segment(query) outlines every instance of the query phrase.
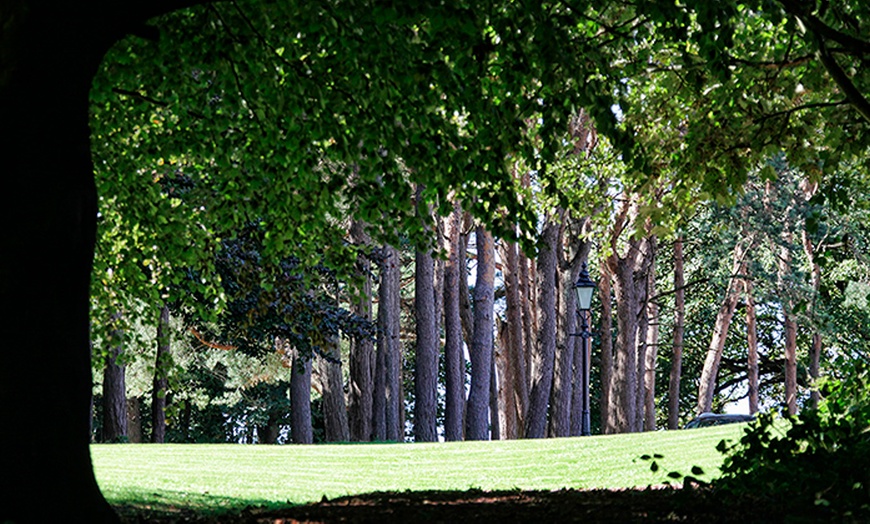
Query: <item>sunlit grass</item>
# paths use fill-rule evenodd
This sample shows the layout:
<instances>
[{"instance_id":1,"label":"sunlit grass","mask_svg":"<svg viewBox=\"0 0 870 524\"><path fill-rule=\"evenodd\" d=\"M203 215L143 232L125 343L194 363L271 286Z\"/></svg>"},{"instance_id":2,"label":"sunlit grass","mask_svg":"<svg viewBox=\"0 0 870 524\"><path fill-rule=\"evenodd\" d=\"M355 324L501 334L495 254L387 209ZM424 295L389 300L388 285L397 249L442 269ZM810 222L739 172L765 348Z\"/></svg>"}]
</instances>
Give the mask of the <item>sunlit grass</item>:
<instances>
[{"instance_id":1,"label":"sunlit grass","mask_svg":"<svg viewBox=\"0 0 870 524\"><path fill-rule=\"evenodd\" d=\"M476 488L485 490L587 488L624 488L663 483L669 470L687 473L696 465L704 469L706 480L717 474L723 457L714 449L721 439L738 440L744 426L736 424L703 429L562 439L422 444L373 444L260 446L256 445L160 445L138 444L92 445L92 456L98 481L110 503L118 505L223 509L236 509L250 505L296 504L375 491L433 490L464 490ZM659 473L651 473L648 462L640 459L641 454L661 454Z\"/></svg>"}]
</instances>

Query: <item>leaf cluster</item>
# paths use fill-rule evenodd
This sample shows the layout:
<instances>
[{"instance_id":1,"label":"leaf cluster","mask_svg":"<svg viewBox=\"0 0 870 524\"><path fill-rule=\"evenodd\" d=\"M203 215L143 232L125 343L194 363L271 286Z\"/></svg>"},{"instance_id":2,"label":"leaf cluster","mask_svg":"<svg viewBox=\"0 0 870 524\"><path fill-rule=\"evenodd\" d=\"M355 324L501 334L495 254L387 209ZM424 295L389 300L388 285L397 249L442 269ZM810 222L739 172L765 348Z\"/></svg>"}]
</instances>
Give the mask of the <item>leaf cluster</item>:
<instances>
[{"instance_id":1,"label":"leaf cluster","mask_svg":"<svg viewBox=\"0 0 870 524\"><path fill-rule=\"evenodd\" d=\"M746 429L744 435L737 444L729 446L723 441L717 448L727 455L722 467L723 477L713 482L714 489L727 494L757 496L761 493L771 504L790 505L794 513L817 518L846 518L862 520L870 516L870 424L870 397L867 393L868 372L864 368L848 383L829 384L824 390L829 396L821 410L806 410L786 422L779 421L772 412L760 415L757 422Z\"/></svg>"}]
</instances>

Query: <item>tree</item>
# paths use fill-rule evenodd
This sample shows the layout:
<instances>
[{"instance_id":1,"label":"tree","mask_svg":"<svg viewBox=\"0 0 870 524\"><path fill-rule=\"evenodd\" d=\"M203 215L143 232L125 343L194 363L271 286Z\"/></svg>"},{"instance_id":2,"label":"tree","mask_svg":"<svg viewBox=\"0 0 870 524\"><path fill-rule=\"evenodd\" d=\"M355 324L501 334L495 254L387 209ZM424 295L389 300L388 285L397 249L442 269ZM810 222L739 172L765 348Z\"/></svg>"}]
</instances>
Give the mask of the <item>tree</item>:
<instances>
[{"instance_id":1,"label":"tree","mask_svg":"<svg viewBox=\"0 0 870 524\"><path fill-rule=\"evenodd\" d=\"M525 438L542 438L546 436L548 408L552 384L556 347L556 332L557 328L556 311L556 301L558 254L558 245L560 228L559 217L550 217L545 224L537 266L538 309L541 321L537 344L532 351L531 385L525 431Z\"/></svg>"},{"instance_id":2,"label":"tree","mask_svg":"<svg viewBox=\"0 0 870 524\"><path fill-rule=\"evenodd\" d=\"M471 362L471 381L467 405L466 440L490 440L490 407L493 360L493 323L495 256L494 240L492 234L482 226L477 226L475 233L477 256L477 274L473 291L474 309L474 333L469 350Z\"/></svg>"},{"instance_id":3,"label":"tree","mask_svg":"<svg viewBox=\"0 0 870 524\"><path fill-rule=\"evenodd\" d=\"M463 439L465 423L465 364L463 348L464 344L460 308L461 281L466 278L464 259L460 259L461 213L459 204L455 201L452 212L447 219L445 230L446 247L448 259L445 265L443 289L444 325L445 346L444 351L445 381L445 413L444 431L446 441L458 441Z\"/></svg>"},{"instance_id":4,"label":"tree","mask_svg":"<svg viewBox=\"0 0 870 524\"><path fill-rule=\"evenodd\" d=\"M416 333L415 364L414 429L415 441L424 442L432 442L437 441L436 417L437 413L438 359L440 337L438 335L439 318L436 311L435 264L434 256L430 250L417 248L415 255L415 319ZM418 213L423 221L427 222L427 230L432 231L429 211L423 204L423 187L417 186Z\"/></svg>"},{"instance_id":5,"label":"tree","mask_svg":"<svg viewBox=\"0 0 870 524\"><path fill-rule=\"evenodd\" d=\"M103 442L120 442L127 439L127 410L125 376L126 366L124 360L123 344L124 334L120 329L114 329L109 342L112 346L109 350L106 360L103 376ZM115 315L115 319L119 321L120 315Z\"/></svg>"},{"instance_id":6,"label":"tree","mask_svg":"<svg viewBox=\"0 0 870 524\"><path fill-rule=\"evenodd\" d=\"M170 316L169 306L164 305L160 311L157 333L157 355L155 361L155 367L152 394L151 407L152 432L151 437L151 443L163 443L165 440L166 422L165 418L166 396L168 388L168 375L171 362L169 322Z\"/></svg>"},{"instance_id":7,"label":"tree","mask_svg":"<svg viewBox=\"0 0 870 524\"><path fill-rule=\"evenodd\" d=\"M350 349L348 410L350 437L353 441L370 441L372 437L372 406L374 387L375 354L371 336L352 337ZM357 260L358 275L362 282L357 296L351 300L351 312L368 323L372 321L372 293L371 264L366 253L361 253ZM355 220L351 226L350 233L352 241L364 247L369 247L370 239L365 231L365 224Z\"/></svg>"}]
</instances>

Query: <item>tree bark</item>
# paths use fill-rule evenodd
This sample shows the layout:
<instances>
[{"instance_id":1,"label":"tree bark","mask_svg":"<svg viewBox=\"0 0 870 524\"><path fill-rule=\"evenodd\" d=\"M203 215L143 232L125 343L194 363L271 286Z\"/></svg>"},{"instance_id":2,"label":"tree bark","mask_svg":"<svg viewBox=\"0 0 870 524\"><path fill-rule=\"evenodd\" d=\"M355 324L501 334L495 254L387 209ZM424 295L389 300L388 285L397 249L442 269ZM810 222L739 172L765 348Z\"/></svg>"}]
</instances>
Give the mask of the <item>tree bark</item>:
<instances>
[{"instance_id":1,"label":"tree bark","mask_svg":"<svg viewBox=\"0 0 870 524\"><path fill-rule=\"evenodd\" d=\"M820 359L822 348L822 337L817 326L814 325L810 353L810 360L809 373L813 383L811 387L810 398L810 406L813 410L818 408L820 397L816 382L820 376ZM821 283L821 268L815 259L814 246L807 230L803 229L802 236L804 250L811 268L811 284L813 292L813 297L810 310L813 321L817 323L816 316L816 305ZM808 199L812 197L816 189L806 189L805 192Z\"/></svg>"},{"instance_id":2,"label":"tree bark","mask_svg":"<svg viewBox=\"0 0 870 524\"><path fill-rule=\"evenodd\" d=\"M486 440L490 438L489 426L490 420L489 411L491 391L491 379L493 348L493 322L495 261L494 242L491 234L480 225L476 230L477 256L477 276L473 293L474 305L474 331L470 350L471 368L471 381L467 409L466 438L470 440Z\"/></svg>"},{"instance_id":3,"label":"tree bark","mask_svg":"<svg viewBox=\"0 0 870 524\"><path fill-rule=\"evenodd\" d=\"M322 392L324 421L325 425L325 441L330 442L346 442L350 440L349 425L344 390L344 379L342 369L340 345L338 335L328 337L327 345L324 349L330 359L319 358L319 371L322 378L323 388Z\"/></svg>"},{"instance_id":4,"label":"tree bark","mask_svg":"<svg viewBox=\"0 0 870 524\"><path fill-rule=\"evenodd\" d=\"M556 352L550 410L550 420L549 435L553 437L566 437L571 435L572 423L572 414L580 410L580 404L574 402L576 390L579 394L575 397L580 401L580 353L582 349L576 336L576 299L573 286L579 275L582 261L588 257L589 245L581 240L581 232L585 225L585 220L567 222L563 228L559 244L557 276L557 319Z\"/></svg>"},{"instance_id":5,"label":"tree bark","mask_svg":"<svg viewBox=\"0 0 870 524\"><path fill-rule=\"evenodd\" d=\"M293 443L300 444L313 444L313 432L311 414L311 385L312 363L311 358L302 358L294 347L291 369L290 392L291 420L291 438Z\"/></svg>"},{"instance_id":6,"label":"tree bark","mask_svg":"<svg viewBox=\"0 0 870 524\"><path fill-rule=\"evenodd\" d=\"M635 338L636 348L637 378L635 405L635 416L631 431L636 432L643 431L645 426L645 384L648 347L647 341L650 319L648 315L648 301L649 297L648 282L648 263L652 255L651 240L643 241L647 247L640 265L633 278L636 288L635 295L636 305L636 326L637 332Z\"/></svg>"},{"instance_id":7,"label":"tree bark","mask_svg":"<svg viewBox=\"0 0 870 524\"><path fill-rule=\"evenodd\" d=\"M348 417L350 440L359 442L372 440L372 405L374 390L374 352L373 341L367 337L355 337L350 341ZM372 296L371 265L367 256L361 254L357 261L357 274L362 281L361 288L355 298L351 300L351 309L354 314L370 322L372 318ZM350 228L351 239L356 245L366 247L370 245L370 239L362 222L354 221Z\"/></svg>"},{"instance_id":8,"label":"tree bark","mask_svg":"<svg viewBox=\"0 0 870 524\"><path fill-rule=\"evenodd\" d=\"M540 328L537 347L532 350L532 386L530 391L529 406L526 421L525 434L526 438L542 438L546 437L548 404L552 387L556 344L556 300L557 244L559 240L559 224L551 219L544 228L542 236L542 246L538 261L538 305L542 321Z\"/></svg>"},{"instance_id":9,"label":"tree bark","mask_svg":"<svg viewBox=\"0 0 870 524\"><path fill-rule=\"evenodd\" d=\"M655 271L656 239L651 237L650 254L652 260L648 269L648 298L646 306L646 315L649 320L646 335L646 341L644 389L644 423L643 430L648 431L654 431L656 427L655 392L656 376L656 369L659 335L659 318L658 306L650 299L656 295Z\"/></svg>"},{"instance_id":10,"label":"tree bark","mask_svg":"<svg viewBox=\"0 0 870 524\"><path fill-rule=\"evenodd\" d=\"M415 255L415 304L416 354L414 371L415 377L414 432L416 442L437 442L437 425L436 420L437 408L438 364L439 342L434 279L435 267L432 251L417 249ZM431 230L428 210L424 213L421 209L422 187L417 187L417 214L426 224L427 230Z\"/></svg>"},{"instance_id":11,"label":"tree bark","mask_svg":"<svg viewBox=\"0 0 870 524\"><path fill-rule=\"evenodd\" d=\"M672 365L670 373L668 400L668 429L679 429L681 380L685 322L685 307L683 239L679 237L674 244L674 279L675 301L673 336L673 348Z\"/></svg>"},{"instance_id":12,"label":"tree bark","mask_svg":"<svg viewBox=\"0 0 870 524\"><path fill-rule=\"evenodd\" d=\"M378 352L383 354L384 382L384 417L385 439L389 441L401 441L404 435L401 413L403 404L401 382L401 366L400 315L401 259L398 251L390 245L383 248L383 258L381 264L381 280L379 288L378 321ZM381 365L381 355L378 354L378 364Z\"/></svg>"},{"instance_id":13,"label":"tree bark","mask_svg":"<svg viewBox=\"0 0 870 524\"><path fill-rule=\"evenodd\" d=\"M601 354L599 370L600 382L600 417L603 433L608 434L615 433L613 408L610 394L613 388L613 353L612 320L613 316L612 307L612 275L608 262L603 260L600 266L599 293L601 304L600 337Z\"/></svg>"},{"instance_id":14,"label":"tree bark","mask_svg":"<svg viewBox=\"0 0 870 524\"><path fill-rule=\"evenodd\" d=\"M719 366L727 335L738 299L738 279L743 272L745 255L748 247L738 242L734 249L731 275L724 299L717 314L700 381L696 413L699 414L711 411L713 398L715 392Z\"/></svg>"},{"instance_id":15,"label":"tree bark","mask_svg":"<svg viewBox=\"0 0 870 524\"><path fill-rule=\"evenodd\" d=\"M746 305L747 343L748 347L747 366L748 397L749 413L754 414L758 411L759 405L759 361L757 337L756 305L754 300L753 291L753 287L751 279L747 278L744 283L744 294Z\"/></svg>"},{"instance_id":16,"label":"tree bark","mask_svg":"<svg viewBox=\"0 0 870 524\"><path fill-rule=\"evenodd\" d=\"M157 332L157 352L155 362L155 370L153 380L151 406L151 420L152 424L151 443L164 443L166 430L165 411L169 368L171 364L170 341L170 312L168 306L164 305L161 309L158 321Z\"/></svg>"},{"instance_id":17,"label":"tree bark","mask_svg":"<svg viewBox=\"0 0 870 524\"><path fill-rule=\"evenodd\" d=\"M131 397L127 399L127 431L128 441L131 443L143 443L141 412L141 403L139 397Z\"/></svg>"},{"instance_id":18,"label":"tree bark","mask_svg":"<svg viewBox=\"0 0 870 524\"><path fill-rule=\"evenodd\" d=\"M506 302L504 332L502 350L505 354L505 380L503 386L505 390L505 403L506 429L504 437L510 439L520 438L523 426L528 396L528 384L526 376L523 333L523 317L521 297L520 274L520 257L516 243L504 241L502 245L502 257L505 262L504 276L505 280Z\"/></svg>"},{"instance_id":19,"label":"tree bark","mask_svg":"<svg viewBox=\"0 0 870 524\"><path fill-rule=\"evenodd\" d=\"M465 277L464 260L460 259L461 212L457 203L447 221L446 234L448 259L445 265L443 291L445 346L444 352L445 372L445 421L444 425L445 441L458 441L463 439L465 391L465 367L460 309L460 279Z\"/></svg>"},{"instance_id":20,"label":"tree bark","mask_svg":"<svg viewBox=\"0 0 870 524\"><path fill-rule=\"evenodd\" d=\"M797 324L793 310L794 306L793 302L789 297L782 301L784 320L785 341L784 345L785 361L785 400L788 414L794 416L797 412L797 368L796 364L797 334ZM790 233L784 233L784 244L781 248L780 255L780 287L784 295L788 295L785 282L787 277L791 272L792 259L790 246L792 238Z\"/></svg>"},{"instance_id":21,"label":"tree bark","mask_svg":"<svg viewBox=\"0 0 870 524\"><path fill-rule=\"evenodd\" d=\"M636 429L638 379L637 374L637 321L638 306L637 287L634 282L636 268L635 253L638 249L638 242L631 240L627 258L615 257L612 269L614 277L614 286L617 305L617 336L614 353L610 395L611 408L609 424L613 431L619 433L631 432Z\"/></svg>"},{"instance_id":22,"label":"tree bark","mask_svg":"<svg viewBox=\"0 0 870 524\"><path fill-rule=\"evenodd\" d=\"M109 342L113 345L109 352L104 370L102 395L103 413L103 442L119 442L126 441L127 435L126 400L125 371L126 367L123 361L123 351L122 341L123 335L118 329L113 329L111 338Z\"/></svg>"}]
</instances>

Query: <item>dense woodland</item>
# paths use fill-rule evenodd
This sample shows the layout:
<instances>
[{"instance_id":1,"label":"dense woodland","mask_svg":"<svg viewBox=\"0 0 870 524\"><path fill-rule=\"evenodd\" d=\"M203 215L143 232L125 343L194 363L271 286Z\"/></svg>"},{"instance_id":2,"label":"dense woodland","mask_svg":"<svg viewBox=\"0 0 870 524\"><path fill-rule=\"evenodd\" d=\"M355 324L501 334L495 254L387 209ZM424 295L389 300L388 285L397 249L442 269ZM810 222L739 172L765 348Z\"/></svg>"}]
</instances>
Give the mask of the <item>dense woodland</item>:
<instances>
[{"instance_id":1,"label":"dense woodland","mask_svg":"<svg viewBox=\"0 0 870 524\"><path fill-rule=\"evenodd\" d=\"M860 140L867 124L840 103L826 102L840 87L826 86L794 38L795 26L761 18L736 21L731 61L719 77L692 78L675 62L677 50L643 27L644 16L625 8L605 11L598 35L568 34L575 41L601 41L625 67L651 66L650 76L622 78L620 95L565 105L555 129L543 118L527 120L523 133L534 154L502 153L509 177L494 189L447 192L409 181L414 172L456 168L436 161L445 148L456 148L444 134L415 134L398 151L356 149L351 137L330 136L317 119L366 119L350 93L378 78L344 69L315 27L278 37L267 12L232 3L170 16L159 46L140 38L124 40L106 58L91 96L92 144L101 196L93 291L95 389L93 436L97 441L208 442L433 441L559 437L579 434L581 362L576 308L571 288L584 261L599 285L591 316L593 335L592 396L594 433L609 433L676 429L699 412L718 411L736 400L745 412L784 407L789 414L819 404L819 377L838 377L866 359L868 338L867 182ZM319 98L276 99L289 69L307 67L302 81L324 78ZM274 169L297 171L285 202L258 203L259 191L276 183ZM458 141L484 124L443 103L434 110L447 118ZM627 130L646 147L647 176L637 177L637 158L625 156ZM291 125L315 136L304 151L284 151ZM729 115L716 118L682 93L704 85L706 101ZM531 214L517 216L496 199L495 191L512 193ZM275 127L266 123L277 104L291 105L294 116ZM245 82L256 67L274 68L273 85ZM190 38L203 45L180 57L170 42ZM375 210L370 199L393 199L393 215ZM633 27L638 46L627 48L620 27ZM227 189L241 192L247 206L235 206L224 196ZM396 103L396 125L418 113ZM205 147L221 134L224 159ZM793 134L782 143L767 140L773 129ZM736 71L752 78L754 91L744 91ZM757 31L771 36L762 47L749 40ZM373 179L359 175L373 165L384 172ZM496 71L503 57L485 48ZM499 217L495 223L480 219L480 208ZM307 205L326 211L309 220ZM772 102L757 92L769 89L778 94ZM354 65L376 73L379 62ZM687 184L694 168L702 183ZM290 164L297 157L308 170Z\"/></svg>"}]
</instances>

